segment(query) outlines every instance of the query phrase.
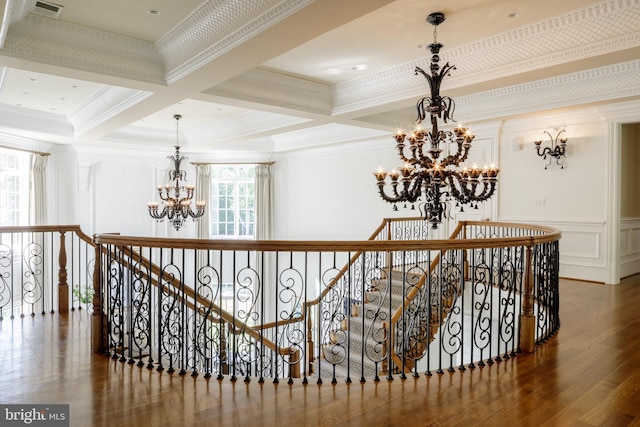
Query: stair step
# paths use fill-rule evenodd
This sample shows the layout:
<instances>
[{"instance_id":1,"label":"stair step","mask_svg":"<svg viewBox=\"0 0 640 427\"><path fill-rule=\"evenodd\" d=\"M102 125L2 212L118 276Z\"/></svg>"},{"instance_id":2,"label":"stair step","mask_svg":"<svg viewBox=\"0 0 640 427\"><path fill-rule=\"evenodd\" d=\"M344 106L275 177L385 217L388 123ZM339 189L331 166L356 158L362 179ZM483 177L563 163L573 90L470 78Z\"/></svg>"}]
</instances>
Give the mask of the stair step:
<instances>
[{"instance_id":1,"label":"stair step","mask_svg":"<svg viewBox=\"0 0 640 427\"><path fill-rule=\"evenodd\" d=\"M364 337L360 334L351 334L347 331L336 331L337 338L331 342L324 345L322 353L324 359L331 363L342 363L348 353L351 358L358 361L364 353L364 359L373 361L381 359L384 355L384 351L386 343L383 338L386 334L382 331L373 331L381 334L372 338L372 334L365 335Z\"/></svg>"},{"instance_id":2,"label":"stair step","mask_svg":"<svg viewBox=\"0 0 640 427\"><path fill-rule=\"evenodd\" d=\"M390 334L394 332L387 329L393 315L403 304L408 294L420 281L421 276L417 274L392 271L390 280L386 277L381 278L372 289L364 293L364 302L351 298L345 305L343 313L347 315L338 327L329 333L329 339L322 347L322 357L314 362L314 376L325 378L339 377L346 378L348 373L354 380L360 376L369 377L386 375L387 357L386 343ZM457 294L442 299L442 319L430 319L430 336L427 342L431 342L448 315L450 306L456 302Z\"/></svg>"}]
</instances>

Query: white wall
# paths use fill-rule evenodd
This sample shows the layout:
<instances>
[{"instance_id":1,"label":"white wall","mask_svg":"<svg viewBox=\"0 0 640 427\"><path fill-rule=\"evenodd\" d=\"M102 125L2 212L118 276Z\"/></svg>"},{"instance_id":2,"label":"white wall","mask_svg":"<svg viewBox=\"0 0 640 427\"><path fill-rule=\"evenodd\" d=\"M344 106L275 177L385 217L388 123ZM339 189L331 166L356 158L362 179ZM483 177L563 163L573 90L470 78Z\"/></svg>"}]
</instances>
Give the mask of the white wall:
<instances>
[{"instance_id":1,"label":"white wall","mask_svg":"<svg viewBox=\"0 0 640 427\"><path fill-rule=\"evenodd\" d=\"M366 240L382 221L382 218L418 215L416 211L400 209L395 213L390 205L380 199L373 173L379 166L385 166L387 170L401 166L400 161L395 154L395 141L391 135L387 138L288 153L277 157L275 166L276 174L275 191L276 195L275 224L275 239L337 240Z\"/></svg>"},{"instance_id":2,"label":"white wall","mask_svg":"<svg viewBox=\"0 0 640 427\"><path fill-rule=\"evenodd\" d=\"M73 225L77 223L76 209L77 203L77 196L74 171L77 162L75 150L71 146L61 145L52 145L46 149L50 154L47 166L47 215L49 224Z\"/></svg>"},{"instance_id":3,"label":"white wall","mask_svg":"<svg viewBox=\"0 0 640 427\"><path fill-rule=\"evenodd\" d=\"M497 141L499 165L502 169L499 176L497 212L492 213L495 220L531 223L556 227L564 233L561 242L561 276L601 282L605 282L606 256L605 238L607 167L607 124L593 108L570 112L531 116L478 126L477 138ZM394 140L390 137L376 140L286 154L277 159L277 180L276 238L289 239L366 239L384 217L420 215L415 211L403 210L392 212L392 206L380 199L372 172L381 164L388 169L399 166ZM533 141L544 137L544 129L553 133L553 127L564 128L569 141L565 169L554 165L545 170L546 162L536 154ZM522 149L514 151L514 141L522 141Z\"/></svg>"},{"instance_id":4,"label":"white wall","mask_svg":"<svg viewBox=\"0 0 640 427\"><path fill-rule=\"evenodd\" d=\"M608 168L610 119L603 119L595 107L476 125L478 138L495 141L500 171L496 208L492 219L548 225L558 228L564 233L560 244L562 276L606 283L608 249L606 236L610 181L616 172ZM274 157L275 216L274 239L317 240L358 240L368 238L385 217L419 216L418 212L404 209L394 212L392 206L379 198L373 171L382 165L388 169L400 166L393 137L388 137L312 149L280 153ZM66 149L52 151L51 166L56 172L56 222L79 222L87 233L119 232L125 235L187 237L195 237L195 228L191 222L186 229L176 234L164 224L157 224L149 218L146 206L148 201L157 199L155 186L163 181L162 174L169 165L165 152L75 148L75 157ZM545 161L536 155L533 141L544 137L543 131L564 128L569 139L565 170L554 165L545 171ZM189 163L188 180L195 184L195 175ZM513 141L522 141L522 150L515 149ZM65 203L75 204L75 209L68 209ZM190 160L202 160L196 155L190 155Z\"/></svg>"},{"instance_id":5,"label":"white wall","mask_svg":"<svg viewBox=\"0 0 640 427\"><path fill-rule=\"evenodd\" d=\"M77 178L76 188L78 201L77 210L77 221L88 234L118 232L124 235L153 236L192 237L172 235L170 230L163 224L158 225L149 216L146 203L157 199L155 187L164 181L158 181L156 175L162 176L165 169L170 165L165 153L149 152L139 152L128 150L117 150L82 148L77 150L77 160L75 171ZM195 184L194 171L188 170L188 179Z\"/></svg>"},{"instance_id":6,"label":"white wall","mask_svg":"<svg viewBox=\"0 0 640 427\"><path fill-rule=\"evenodd\" d=\"M606 155L606 126L602 119L592 112L586 111L583 115L542 117L513 121L505 124L501 138L503 142L500 146L500 164L503 169L500 174L500 188L499 219L520 220L527 221L531 219L550 221L603 221L605 213L604 201L606 170L603 160ZM566 159L564 169L554 163L545 170L547 162L536 154L533 141L545 137L542 131L547 130L553 135L557 134L551 126L566 130L565 136L568 137ZM519 151L514 151L508 142L521 137L523 148ZM543 139L543 146L548 142Z\"/></svg>"},{"instance_id":7,"label":"white wall","mask_svg":"<svg viewBox=\"0 0 640 427\"><path fill-rule=\"evenodd\" d=\"M500 164L503 169L500 174L500 190L498 220L505 221L533 223L555 227L564 232L560 243L561 263L561 276L601 282L605 282L606 256L605 252L606 188L609 174L605 160L607 156L607 125L595 109L584 109L571 112L561 112L550 115L540 115L506 122L503 127L500 148ZM533 141L543 139L543 148L547 143L545 129L555 136L560 129L566 129L565 135L568 139L564 170L554 162L545 170L547 162L536 154ZM518 139L522 140L522 149L515 152L512 142Z\"/></svg>"}]
</instances>

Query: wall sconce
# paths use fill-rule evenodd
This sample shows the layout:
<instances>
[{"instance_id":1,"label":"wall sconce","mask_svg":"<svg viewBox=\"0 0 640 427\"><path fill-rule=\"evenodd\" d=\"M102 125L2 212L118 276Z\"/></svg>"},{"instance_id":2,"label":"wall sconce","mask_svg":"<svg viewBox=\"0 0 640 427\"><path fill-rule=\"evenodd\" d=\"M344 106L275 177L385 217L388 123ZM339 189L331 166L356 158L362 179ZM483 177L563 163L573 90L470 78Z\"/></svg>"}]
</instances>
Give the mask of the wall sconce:
<instances>
[{"instance_id":1,"label":"wall sconce","mask_svg":"<svg viewBox=\"0 0 640 427\"><path fill-rule=\"evenodd\" d=\"M560 162L565 155L566 145L568 138L560 138L560 135L565 132L565 129L561 129L554 138L548 131L544 131L548 136L550 140L550 145L543 148L541 146L542 140L533 141L536 148L537 154L546 160L549 155L549 163L545 167L545 171L555 158L557 164L564 170L564 164Z\"/></svg>"}]
</instances>

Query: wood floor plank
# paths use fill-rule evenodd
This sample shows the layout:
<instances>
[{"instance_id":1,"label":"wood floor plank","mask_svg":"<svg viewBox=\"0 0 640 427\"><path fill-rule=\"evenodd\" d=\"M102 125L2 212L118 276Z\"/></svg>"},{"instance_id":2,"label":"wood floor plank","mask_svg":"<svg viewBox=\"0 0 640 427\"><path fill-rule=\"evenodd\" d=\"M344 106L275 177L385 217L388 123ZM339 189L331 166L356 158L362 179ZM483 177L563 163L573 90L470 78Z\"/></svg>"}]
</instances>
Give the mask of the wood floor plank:
<instances>
[{"instance_id":1,"label":"wood floor plank","mask_svg":"<svg viewBox=\"0 0 640 427\"><path fill-rule=\"evenodd\" d=\"M306 386L297 381L294 385L250 382L183 377L138 367L90 353L89 318L84 311L0 321L0 403L69 403L71 426L257 426L470 426L606 426L640 425L640 315L640 276L632 276L616 287L566 280L561 281L561 327L559 333L531 355L522 355L482 368L428 377L374 381L317 385L313 380Z\"/></svg>"}]
</instances>

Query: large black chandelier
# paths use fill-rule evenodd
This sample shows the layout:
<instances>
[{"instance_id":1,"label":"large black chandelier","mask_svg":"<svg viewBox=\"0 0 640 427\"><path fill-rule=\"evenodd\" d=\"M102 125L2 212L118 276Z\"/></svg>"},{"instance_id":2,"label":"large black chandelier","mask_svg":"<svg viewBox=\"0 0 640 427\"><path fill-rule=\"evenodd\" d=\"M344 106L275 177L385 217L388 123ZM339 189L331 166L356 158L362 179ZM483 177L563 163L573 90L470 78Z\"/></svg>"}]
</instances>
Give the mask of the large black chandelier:
<instances>
[{"instance_id":1,"label":"large black chandelier","mask_svg":"<svg viewBox=\"0 0 640 427\"><path fill-rule=\"evenodd\" d=\"M194 221L204 215L206 202L202 201L196 201L196 211L194 212L191 207L192 199L195 192L195 186L186 185L186 172L180 169L181 161L188 159L180 154L179 139L179 121L182 115L173 115L176 122L176 138L175 155L166 157L173 163L173 169L169 171L169 181L166 185L157 187L158 192L163 205L162 211L158 212L159 202L149 202L148 207L150 216L160 222L166 218L177 231L184 225L186 219L191 217Z\"/></svg>"},{"instance_id":2,"label":"large black chandelier","mask_svg":"<svg viewBox=\"0 0 640 427\"><path fill-rule=\"evenodd\" d=\"M439 52L443 45L437 42L437 26L446 20L444 14L439 12L428 15L427 22L434 26L434 42L428 46L431 53L430 74L419 67L415 67L415 74L421 74L428 80L431 94L418 100L416 126L410 136L399 130L395 135L396 147L399 155L404 164L400 168L387 172L382 169L374 172L381 199L394 204L395 211L399 202L414 208L417 202L425 220L431 223L434 229L445 218L450 217L450 205L454 200L461 211L467 205L477 208L478 203L490 199L495 191L499 169L494 165L476 166L467 167L463 164L467 158L475 135L460 124L452 130L439 130L438 122L454 121L455 102L451 97L439 95L443 77L450 75L450 71L457 68L447 63L441 68ZM428 118L431 123L431 130L424 129L420 126ZM450 148L450 144L455 144L453 149L444 152L443 147Z\"/></svg>"}]
</instances>

